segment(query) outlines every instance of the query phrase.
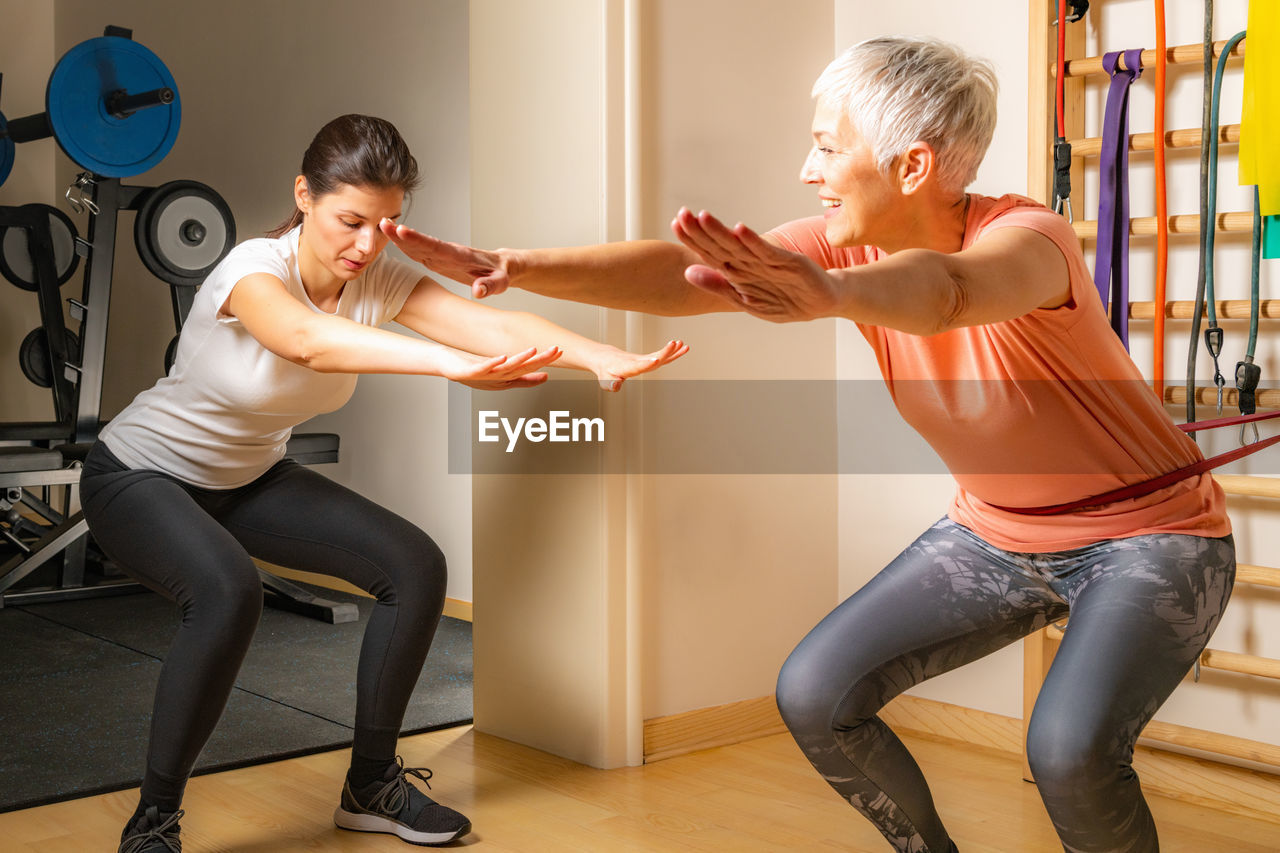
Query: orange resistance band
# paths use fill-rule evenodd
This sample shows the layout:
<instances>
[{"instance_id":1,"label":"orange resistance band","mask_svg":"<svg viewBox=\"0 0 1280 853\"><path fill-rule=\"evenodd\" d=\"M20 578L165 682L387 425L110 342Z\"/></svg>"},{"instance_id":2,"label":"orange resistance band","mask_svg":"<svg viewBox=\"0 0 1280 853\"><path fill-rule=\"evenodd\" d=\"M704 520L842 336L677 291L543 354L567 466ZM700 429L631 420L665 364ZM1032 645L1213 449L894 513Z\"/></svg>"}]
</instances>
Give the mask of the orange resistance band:
<instances>
[{"instance_id":1,"label":"orange resistance band","mask_svg":"<svg viewBox=\"0 0 1280 853\"><path fill-rule=\"evenodd\" d=\"M1153 346L1154 353L1153 380L1155 392L1163 403L1164 346L1166 291L1168 256L1168 231L1165 168L1165 78L1167 57L1166 53L1164 0L1155 0L1156 50L1155 89L1155 119L1154 136L1156 195L1157 244Z\"/></svg>"}]
</instances>

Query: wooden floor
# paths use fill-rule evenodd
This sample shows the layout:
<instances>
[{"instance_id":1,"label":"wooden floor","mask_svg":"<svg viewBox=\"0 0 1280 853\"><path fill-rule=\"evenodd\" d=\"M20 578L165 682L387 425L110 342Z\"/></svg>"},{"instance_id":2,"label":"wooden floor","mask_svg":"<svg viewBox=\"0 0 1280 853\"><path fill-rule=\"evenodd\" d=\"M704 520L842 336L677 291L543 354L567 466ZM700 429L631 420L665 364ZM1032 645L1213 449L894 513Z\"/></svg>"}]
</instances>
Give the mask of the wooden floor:
<instances>
[{"instance_id":1,"label":"wooden floor","mask_svg":"<svg viewBox=\"0 0 1280 853\"><path fill-rule=\"evenodd\" d=\"M429 765L436 772L435 797L471 816L475 830L453 847L484 853L651 851L863 851L883 853L890 848L864 820L835 796L810 768L787 735L780 735L622 770L598 771L462 727L404 739L401 750L409 766ZM404 851L414 849L391 837L336 830L330 821L348 756L337 751L197 778L188 787L183 837L185 853L289 853L293 851ZM905 737L929 777L942 814L963 853L1052 853L1060 850L1034 788L1020 779L1019 763L1006 754L974 747ZM0 815L0 850L10 853L114 852L120 828L136 802L134 790ZM1280 851L1280 823L1231 815L1152 796L1164 853Z\"/></svg>"}]
</instances>

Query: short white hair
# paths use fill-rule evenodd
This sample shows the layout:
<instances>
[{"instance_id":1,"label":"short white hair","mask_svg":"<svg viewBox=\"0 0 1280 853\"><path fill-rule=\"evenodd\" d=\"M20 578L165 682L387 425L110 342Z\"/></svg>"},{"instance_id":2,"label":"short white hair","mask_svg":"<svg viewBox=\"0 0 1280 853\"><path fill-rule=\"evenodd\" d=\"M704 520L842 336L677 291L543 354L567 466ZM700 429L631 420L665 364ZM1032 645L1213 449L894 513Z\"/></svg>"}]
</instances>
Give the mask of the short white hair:
<instances>
[{"instance_id":1,"label":"short white hair","mask_svg":"<svg viewBox=\"0 0 1280 853\"><path fill-rule=\"evenodd\" d=\"M996 121L997 76L990 62L969 55L956 46L934 38L894 36L868 39L850 47L827 66L814 85L811 97L828 106L841 109L874 152L880 170L888 175L894 160L916 141L926 142L935 150L938 183L945 190L960 191L973 181L992 138Z\"/></svg>"}]
</instances>

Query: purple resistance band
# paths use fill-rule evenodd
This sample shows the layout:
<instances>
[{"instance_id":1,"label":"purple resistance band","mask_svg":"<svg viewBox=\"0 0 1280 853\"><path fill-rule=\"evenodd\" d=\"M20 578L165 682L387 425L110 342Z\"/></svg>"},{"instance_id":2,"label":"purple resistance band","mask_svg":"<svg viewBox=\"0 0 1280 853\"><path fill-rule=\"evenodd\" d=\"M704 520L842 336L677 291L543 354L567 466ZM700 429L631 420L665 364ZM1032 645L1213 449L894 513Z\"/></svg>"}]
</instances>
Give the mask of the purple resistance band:
<instances>
[{"instance_id":1,"label":"purple resistance band","mask_svg":"<svg viewBox=\"0 0 1280 853\"><path fill-rule=\"evenodd\" d=\"M1142 73L1140 48L1123 51L1125 69L1117 69L1120 51L1104 54L1103 67L1111 77L1105 112L1099 164L1099 205L1094 279L1104 305L1108 304L1110 294L1110 323L1127 350L1129 310L1128 253L1129 237L1128 158L1129 137L1128 126L1128 98L1130 86Z\"/></svg>"}]
</instances>

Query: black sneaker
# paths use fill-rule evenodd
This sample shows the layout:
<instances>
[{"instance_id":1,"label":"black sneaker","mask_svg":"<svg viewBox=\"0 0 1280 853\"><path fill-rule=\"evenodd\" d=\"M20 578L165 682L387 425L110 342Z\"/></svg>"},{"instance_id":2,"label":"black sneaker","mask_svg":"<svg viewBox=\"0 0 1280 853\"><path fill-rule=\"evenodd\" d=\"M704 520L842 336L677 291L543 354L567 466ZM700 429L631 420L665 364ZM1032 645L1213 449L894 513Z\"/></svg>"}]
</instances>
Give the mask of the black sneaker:
<instances>
[{"instance_id":1,"label":"black sneaker","mask_svg":"<svg viewBox=\"0 0 1280 853\"><path fill-rule=\"evenodd\" d=\"M354 790L348 781L344 783L340 804L334 814L334 822L340 828L357 831L391 833L409 843L424 846L436 846L448 843L471 831L470 821L459 812L437 803L408 782L407 775L416 776L430 787L428 780L432 774L427 768L404 768L402 759L398 756L391 777Z\"/></svg>"},{"instance_id":2,"label":"black sneaker","mask_svg":"<svg viewBox=\"0 0 1280 853\"><path fill-rule=\"evenodd\" d=\"M157 806L150 806L133 823L127 826L122 836L118 853L181 853L180 827L179 822L184 814L184 810L178 810L172 813L161 814Z\"/></svg>"}]
</instances>

